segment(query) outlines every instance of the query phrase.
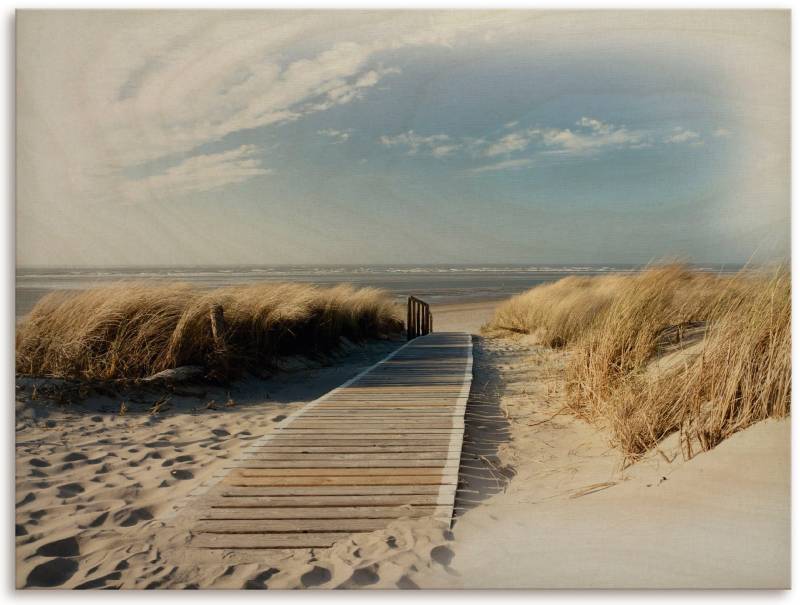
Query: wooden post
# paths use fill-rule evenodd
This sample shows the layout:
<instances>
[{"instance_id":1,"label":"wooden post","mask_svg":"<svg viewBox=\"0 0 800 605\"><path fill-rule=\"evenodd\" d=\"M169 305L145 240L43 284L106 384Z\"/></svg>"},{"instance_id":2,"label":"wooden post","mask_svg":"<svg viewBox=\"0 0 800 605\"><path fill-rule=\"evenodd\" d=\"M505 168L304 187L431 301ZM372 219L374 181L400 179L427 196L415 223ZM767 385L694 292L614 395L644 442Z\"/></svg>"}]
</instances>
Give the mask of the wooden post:
<instances>
[{"instance_id":1,"label":"wooden post","mask_svg":"<svg viewBox=\"0 0 800 605\"><path fill-rule=\"evenodd\" d=\"M433 331L433 326L432 315L429 305L413 296L409 296L407 302L407 313L406 322L407 340L411 340L416 337L428 334Z\"/></svg>"},{"instance_id":2,"label":"wooden post","mask_svg":"<svg viewBox=\"0 0 800 605\"><path fill-rule=\"evenodd\" d=\"M411 297L408 297L407 304L406 330L407 334L407 340L412 340L411 329Z\"/></svg>"}]
</instances>

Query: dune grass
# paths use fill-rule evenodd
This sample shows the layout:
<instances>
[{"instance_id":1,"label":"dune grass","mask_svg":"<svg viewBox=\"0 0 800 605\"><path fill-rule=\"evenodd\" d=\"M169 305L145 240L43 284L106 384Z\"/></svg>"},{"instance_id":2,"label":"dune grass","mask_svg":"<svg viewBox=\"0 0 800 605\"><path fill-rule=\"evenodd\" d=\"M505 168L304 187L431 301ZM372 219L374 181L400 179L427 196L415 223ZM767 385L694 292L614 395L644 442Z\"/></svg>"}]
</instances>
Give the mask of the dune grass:
<instances>
[{"instance_id":1,"label":"dune grass","mask_svg":"<svg viewBox=\"0 0 800 605\"><path fill-rule=\"evenodd\" d=\"M211 376L228 378L246 371L271 367L282 356L299 354L314 356L335 349L342 337L355 341L398 334L402 329L397 309L385 292L370 288L355 289L347 285L325 288L304 284L269 283L203 290L184 284L155 285L126 283L112 286L73 292L54 292L44 297L18 327L16 342L16 371L28 375L97 380L145 377L166 369L189 365L203 366ZM221 309L224 320L224 332L221 339L213 337L210 315L213 308Z\"/></svg>"},{"instance_id":2,"label":"dune grass","mask_svg":"<svg viewBox=\"0 0 800 605\"><path fill-rule=\"evenodd\" d=\"M574 414L610 429L615 443L629 461L639 457L668 435L681 430L685 455L690 456L698 448L709 449L734 432L760 420L788 415L791 379L790 338L791 303L789 274L784 270L768 274L749 271L733 276L718 276L692 271L677 264L651 268L639 274L566 279L525 292L502 305L486 329L491 332L508 330L533 334L543 345L568 348L571 354L566 376L569 407ZM660 358L683 349L686 353L677 364L658 365ZM688 350L691 340L700 339Z\"/></svg>"}]
</instances>

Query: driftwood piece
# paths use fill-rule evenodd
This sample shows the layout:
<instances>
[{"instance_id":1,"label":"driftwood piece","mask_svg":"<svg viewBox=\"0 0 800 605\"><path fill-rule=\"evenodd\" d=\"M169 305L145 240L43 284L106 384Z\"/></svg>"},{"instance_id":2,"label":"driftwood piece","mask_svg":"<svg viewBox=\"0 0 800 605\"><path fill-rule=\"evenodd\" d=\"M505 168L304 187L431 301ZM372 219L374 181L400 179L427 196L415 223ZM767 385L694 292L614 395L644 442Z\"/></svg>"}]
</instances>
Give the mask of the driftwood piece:
<instances>
[{"instance_id":1,"label":"driftwood piece","mask_svg":"<svg viewBox=\"0 0 800 605\"><path fill-rule=\"evenodd\" d=\"M179 366L181 367L165 370L142 379L141 382L147 383L158 382L173 383L184 382L199 378L204 374L204 369L200 366Z\"/></svg>"}]
</instances>

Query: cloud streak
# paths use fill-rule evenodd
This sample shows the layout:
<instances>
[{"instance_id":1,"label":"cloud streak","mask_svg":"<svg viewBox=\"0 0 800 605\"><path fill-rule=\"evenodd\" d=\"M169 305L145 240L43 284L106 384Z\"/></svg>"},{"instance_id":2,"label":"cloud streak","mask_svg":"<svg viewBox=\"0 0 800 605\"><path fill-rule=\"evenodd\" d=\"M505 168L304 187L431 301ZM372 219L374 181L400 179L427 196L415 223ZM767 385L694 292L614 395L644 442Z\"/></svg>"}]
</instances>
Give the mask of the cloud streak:
<instances>
[{"instance_id":1,"label":"cloud streak","mask_svg":"<svg viewBox=\"0 0 800 605\"><path fill-rule=\"evenodd\" d=\"M253 145L243 145L238 148L219 153L194 156L160 173L142 179L126 181L122 189L128 202L140 202L165 198L177 198L192 194L215 190L233 184L243 182L255 177L270 174L271 170L263 167L257 156L259 149Z\"/></svg>"},{"instance_id":2,"label":"cloud streak","mask_svg":"<svg viewBox=\"0 0 800 605\"><path fill-rule=\"evenodd\" d=\"M555 155L563 157L580 157L615 150L634 150L651 148L660 140L666 144L686 144L697 147L703 144L702 136L697 132L680 127L676 127L666 135L659 135L657 130L630 129L591 117L583 116L570 128L521 128L494 138L453 137L444 133L421 135L412 130L396 135L384 135L378 140L386 147L403 149L408 155L425 155L439 158L460 153L464 158L476 159L489 158L497 161L469 169L472 174L525 167L533 163L533 159L514 157L526 152L530 155ZM718 137L728 136L726 129L717 129L714 134ZM505 130L517 127L519 122L511 122L504 125ZM497 158L508 158L498 162Z\"/></svg>"},{"instance_id":3,"label":"cloud streak","mask_svg":"<svg viewBox=\"0 0 800 605\"><path fill-rule=\"evenodd\" d=\"M508 170L516 170L528 167L534 164L536 160L529 158L518 158L520 159L505 160L491 164L485 165L470 169L469 172L473 174L479 174L487 172L494 172Z\"/></svg>"},{"instance_id":4,"label":"cloud streak","mask_svg":"<svg viewBox=\"0 0 800 605\"><path fill-rule=\"evenodd\" d=\"M348 141L350 138L352 133L352 129L340 130L332 128L325 129L317 130L317 134L332 139L334 143L342 143Z\"/></svg>"},{"instance_id":5,"label":"cloud streak","mask_svg":"<svg viewBox=\"0 0 800 605\"><path fill-rule=\"evenodd\" d=\"M668 144L688 144L692 146L699 146L705 144L701 136L698 132L680 127L675 127L672 133L664 138L664 142Z\"/></svg>"}]
</instances>

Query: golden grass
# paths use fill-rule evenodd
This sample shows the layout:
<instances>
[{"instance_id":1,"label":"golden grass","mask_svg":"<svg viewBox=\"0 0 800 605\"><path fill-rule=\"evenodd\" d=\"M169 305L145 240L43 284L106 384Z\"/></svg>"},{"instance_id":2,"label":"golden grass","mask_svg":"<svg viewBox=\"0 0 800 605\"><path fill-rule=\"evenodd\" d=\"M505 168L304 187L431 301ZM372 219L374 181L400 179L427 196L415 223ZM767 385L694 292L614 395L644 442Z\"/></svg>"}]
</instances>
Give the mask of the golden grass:
<instances>
[{"instance_id":1,"label":"golden grass","mask_svg":"<svg viewBox=\"0 0 800 605\"><path fill-rule=\"evenodd\" d=\"M577 415L611 430L614 442L630 461L650 449L666 436L681 430L686 455L691 456L696 445L707 450L732 433L762 419L788 415L791 379L790 344L791 299L789 274L782 269L771 276L751 271L727 278L696 272L676 264L652 268L637 275L569 278L527 292L502 305L486 329L493 331L512 330L535 334L545 346L569 346L571 354L566 377L570 409ZM693 346L694 355L684 354L677 364L658 365L667 353L688 347L688 334L702 339Z\"/></svg>"},{"instance_id":2,"label":"golden grass","mask_svg":"<svg viewBox=\"0 0 800 605\"><path fill-rule=\"evenodd\" d=\"M16 342L16 368L19 373L31 375L91 379L133 378L144 377L163 370L186 365L204 366L214 375L238 374L245 370L269 367L281 356L297 354L312 355L324 353L335 348L343 337L356 341L399 333L403 329L395 306L384 292L370 288L355 289L345 285L325 289L305 284L261 284L201 290L185 284L153 285L130 283L75 292L55 292L44 297L18 327ZM222 307L225 323L224 345L213 339L210 316L213 306Z\"/></svg>"}]
</instances>

